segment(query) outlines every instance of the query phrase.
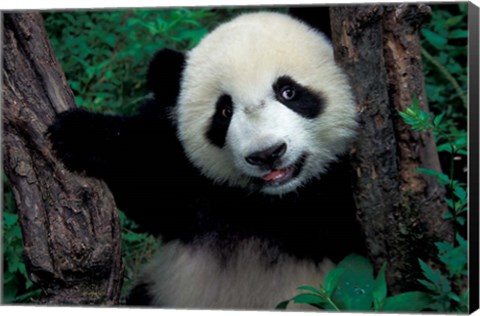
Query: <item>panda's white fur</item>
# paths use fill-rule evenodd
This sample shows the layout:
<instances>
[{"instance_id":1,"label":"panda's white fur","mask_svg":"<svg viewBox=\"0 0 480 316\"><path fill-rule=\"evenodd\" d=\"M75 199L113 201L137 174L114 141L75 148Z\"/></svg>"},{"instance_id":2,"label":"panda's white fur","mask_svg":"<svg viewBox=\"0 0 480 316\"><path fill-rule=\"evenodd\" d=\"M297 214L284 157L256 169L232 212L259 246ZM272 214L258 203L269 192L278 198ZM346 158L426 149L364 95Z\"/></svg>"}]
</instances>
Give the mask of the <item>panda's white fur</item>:
<instances>
[{"instance_id":1,"label":"panda's white fur","mask_svg":"<svg viewBox=\"0 0 480 316\"><path fill-rule=\"evenodd\" d=\"M326 258L320 265L308 260L299 260L283 254L259 240L255 239L246 240L237 246L235 251L226 263L222 263L217 256L215 246L210 244L208 238L200 240L193 244L187 245L175 240L163 246L157 256L144 271L143 279L155 281L150 291L154 305L170 308L217 309L262 310L273 310L280 302L291 298L299 293L296 288L301 285L310 285L317 286L323 283L324 275L335 265ZM309 309L308 305L297 305L291 304L288 309Z\"/></svg>"},{"instance_id":2,"label":"panda's white fur","mask_svg":"<svg viewBox=\"0 0 480 316\"><path fill-rule=\"evenodd\" d=\"M283 168L297 160L304 151L308 153L307 161L301 173L291 181L279 186L267 186L262 189L264 193L279 195L292 191L319 176L337 155L344 152L352 138L356 126L354 102L346 77L335 63L332 48L328 40L321 34L289 16L267 12L261 12L241 16L220 26L203 39L189 54L184 72L176 115L180 139L189 158L206 176L219 183L245 188L249 187L252 178L264 176L265 172L247 163L244 158L248 153L268 147L280 141L286 142L288 149L281 164ZM327 100L323 113L314 119L305 119L275 100L271 84L281 75L288 75L302 85L322 95ZM225 148L219 148L206 141L205 134L215 109L214 104L222 92L231 95L235 110L228 131Z\"/></svg>"}]
</instances>

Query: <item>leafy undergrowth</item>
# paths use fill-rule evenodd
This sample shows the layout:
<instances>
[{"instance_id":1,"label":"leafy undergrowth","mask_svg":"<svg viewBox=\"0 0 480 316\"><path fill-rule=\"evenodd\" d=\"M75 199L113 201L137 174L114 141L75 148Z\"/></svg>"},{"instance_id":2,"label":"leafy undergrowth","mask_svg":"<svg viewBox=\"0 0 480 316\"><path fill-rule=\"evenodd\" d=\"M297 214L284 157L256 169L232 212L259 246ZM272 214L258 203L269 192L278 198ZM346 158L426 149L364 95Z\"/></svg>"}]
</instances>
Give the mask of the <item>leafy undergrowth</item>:
<instances>
[{"instance_id":1,"label":"leafy undergrowth","mask_svg":"<svg viewBox=\"0 0 480 316\"><path fill-rule=\"evenodd\" d=\"M289 303L300 304L307 304L323 310L340 311L380 311L384 312L399 311L420 311L425 309L432 304L433 300L428 293L418 291L402 293L394 296L387 296L387 287L385 275L386 264L383 265L376 278L374 276L373 267L369 260L359 255L352 254L343 259L336 267L327 274L324 280L324 284L317 288L310 286L302 286L297 289L304 292L292 298L279 304L276 309L285 309Z\"/></svg>"}]
</instances>

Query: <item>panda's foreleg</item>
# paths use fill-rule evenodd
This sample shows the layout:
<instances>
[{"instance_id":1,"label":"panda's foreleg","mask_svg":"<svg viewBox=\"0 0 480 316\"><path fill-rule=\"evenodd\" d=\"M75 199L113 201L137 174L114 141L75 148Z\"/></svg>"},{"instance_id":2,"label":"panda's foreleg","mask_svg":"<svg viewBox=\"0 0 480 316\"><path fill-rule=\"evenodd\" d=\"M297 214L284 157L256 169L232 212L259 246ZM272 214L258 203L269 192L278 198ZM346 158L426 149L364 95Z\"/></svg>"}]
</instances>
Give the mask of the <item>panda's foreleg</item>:
<instances>
[{"instance_id":1,"label":"panda's foreleg","mask_svg":"<svg viewBox=\"0 0 480 316\"><path fill-rule=\"evenodd\" d=\"M63 162L67 168L73 171L84 171L87 175L102 178L111 171L112 162L119 150L120 140L126 119L124 117L94 113L91 113L81 109L75 109L59 114L55 122L48 129L48 135L52 144L52 147L56 154Z\"/></svg>"}]
</instances>

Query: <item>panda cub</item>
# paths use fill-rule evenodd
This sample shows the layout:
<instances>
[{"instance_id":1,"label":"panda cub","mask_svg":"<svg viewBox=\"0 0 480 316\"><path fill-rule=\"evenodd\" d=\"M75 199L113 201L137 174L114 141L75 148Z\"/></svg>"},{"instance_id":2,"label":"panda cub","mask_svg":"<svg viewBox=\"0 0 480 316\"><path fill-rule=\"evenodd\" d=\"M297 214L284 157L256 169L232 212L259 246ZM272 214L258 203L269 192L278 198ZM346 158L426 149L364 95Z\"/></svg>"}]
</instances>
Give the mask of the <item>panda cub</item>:
<instances>
[{"instance_id":1,"label":"panda cub","mask_svg":"<svg viewBox=\"0 0 480 316\"><path fill-rule=\"evenodd\" d=\"M127 299L128 304L177 308L274 309L277 304L298 294L296 287L303 285L318 286L334 263L350 253L363 251L362 238L355 217L348 166L341 157L350 147L357 127L354 100L347 78L334 62L333 51L328 39L302 22L284 14L261 12L242 15L216 28L186 55L170 50L159 51L150 64L147 81L154 95L134 116L96 114L77 109L61 114L49 131L54 150L69 169L104 179L114 194L118 206L147 231L160 236L162 244L157 256L144 269Z\"/></svg>"}]
</instances>

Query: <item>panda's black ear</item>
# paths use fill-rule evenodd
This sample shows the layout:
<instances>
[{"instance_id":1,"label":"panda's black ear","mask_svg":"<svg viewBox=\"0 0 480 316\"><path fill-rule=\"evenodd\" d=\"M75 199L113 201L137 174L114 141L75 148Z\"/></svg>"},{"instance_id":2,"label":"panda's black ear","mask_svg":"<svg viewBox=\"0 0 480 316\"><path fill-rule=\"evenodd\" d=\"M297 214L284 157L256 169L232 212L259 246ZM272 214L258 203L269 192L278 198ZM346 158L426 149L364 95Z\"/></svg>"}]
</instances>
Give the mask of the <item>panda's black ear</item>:
<instances>
[{"instance_id":1,"label":"panda's black ear","mask_svg":"<svg viewBox=\"0 0 480 316\"><path fill-rule=\"evenodd\" d=\"M153 92L158 103L170 106L174 106L176 102L179 93L181 76L185 60L185 57L183 53L169 49L163 49L157 52L150 63L147 75L147 87Z\"/></svg>"}]
</instances>

